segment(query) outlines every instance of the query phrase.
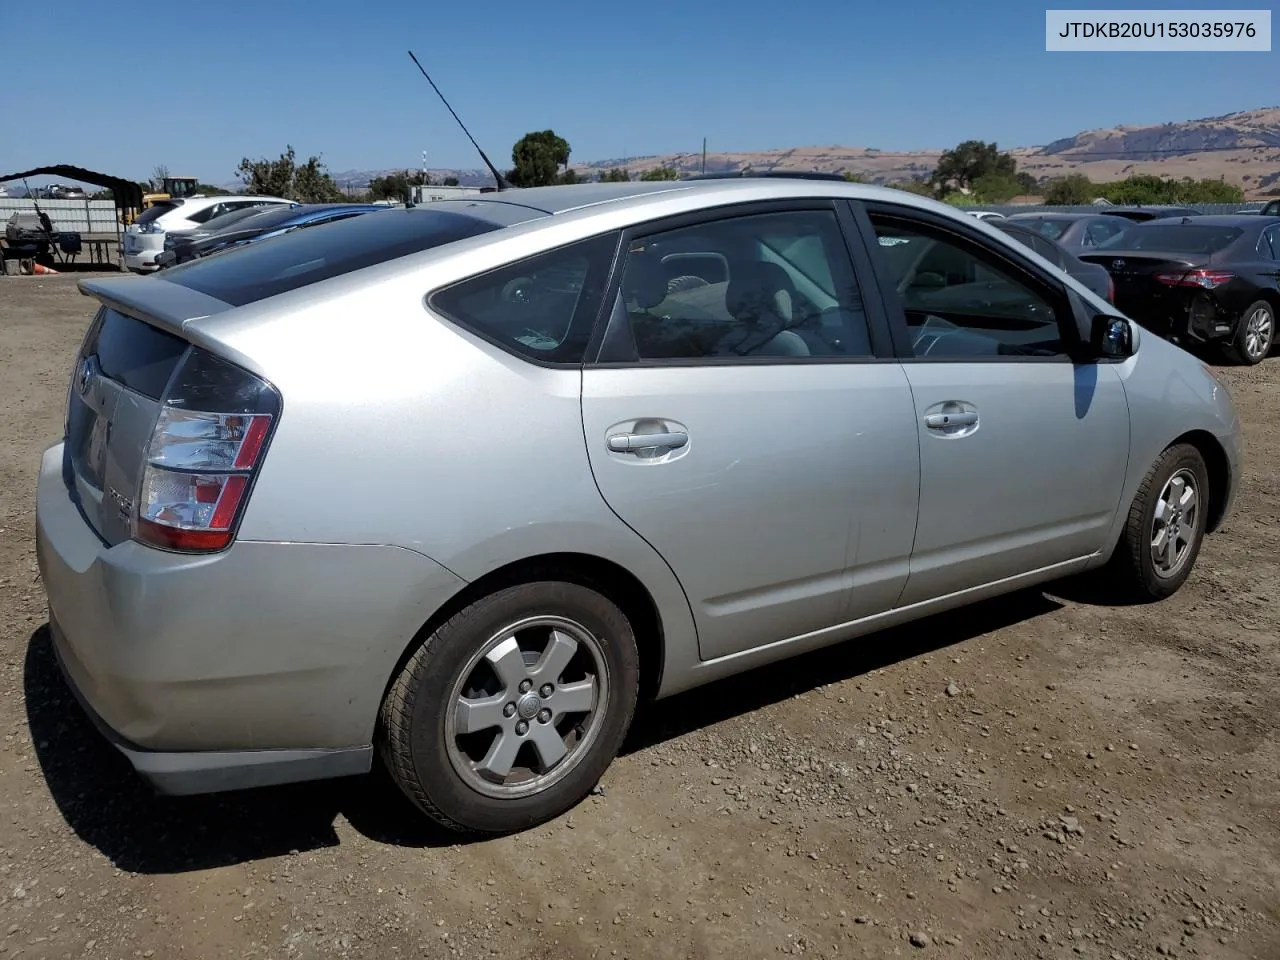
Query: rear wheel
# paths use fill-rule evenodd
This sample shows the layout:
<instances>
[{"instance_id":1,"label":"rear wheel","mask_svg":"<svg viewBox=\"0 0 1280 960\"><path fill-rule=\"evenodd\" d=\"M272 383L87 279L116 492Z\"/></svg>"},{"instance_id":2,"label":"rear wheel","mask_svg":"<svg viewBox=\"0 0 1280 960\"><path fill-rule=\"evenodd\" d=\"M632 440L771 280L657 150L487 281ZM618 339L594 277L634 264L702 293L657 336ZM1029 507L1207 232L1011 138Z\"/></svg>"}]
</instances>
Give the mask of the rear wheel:
<instances>
[{"instance_id":1,"label":"rear wheel","mask_svg":"<svg viewBox=\"0 0 1280 960\"><path fill-rule=\"evenodd\" d=\"M1241 364L1254 365L1267 358L1273 346L1276 326L1275 311L1269 303L1260 300L1253 303L1244 311L1238 325L1236 333L1226 351L1230 359Z\"/></svg>"},{"instance_id":2,"label":"rear wheel","mask_svg":"<svg viewBox=\"0 0 1280 960\"><path fill-rule=\"evenodd\" d=\"M1195 447L1188 444L1178 444L1166 449L1151 467L1141 484L1131 506L1125 527L1105 574L1111 586L1127 600L1145 602L1163 599L1175 593L1187 579L1197 558L1204 536L1209 498L1208 473L1203 457Z\"/></svg>"},{"instance_id":3,"label":"rear wheel","mask_svg":"<svg viewBox=\"0 0 1280 960\"><path fill-rule=\"evenodd\" d=\"M634 632L624 614L602 594L573 583L547 581L509 587L477 601L441 625L412 656L394 682L383 704L381 748L386 766L408 798L433 819L450 829L501 834L527 828L560 815L587 795L613 759L628 730L639 691L639 664Z\"/></svg>"}]
</instances>

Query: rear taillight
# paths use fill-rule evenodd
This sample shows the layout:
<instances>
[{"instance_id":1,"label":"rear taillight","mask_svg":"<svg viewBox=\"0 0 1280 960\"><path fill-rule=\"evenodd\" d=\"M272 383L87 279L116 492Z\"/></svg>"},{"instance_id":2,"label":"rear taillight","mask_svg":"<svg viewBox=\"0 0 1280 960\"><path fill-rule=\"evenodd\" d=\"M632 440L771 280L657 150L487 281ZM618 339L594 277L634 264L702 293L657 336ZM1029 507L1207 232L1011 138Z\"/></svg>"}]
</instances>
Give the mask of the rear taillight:
<instances>
[{"instance_id":1,"label":"rear taillight","mask_svg":"<svg viewBox=\"0 0 1280 960\"><path fill-rule=\"evenodd\" d=\"M1166 273L1156 274L1155 279L1160 283L1171 286L1180 286L1197 287L1205 289L1213 289L1233 279L1235 275L1229 271L1198 269L1175 273Z\"/></svg>"},{"instance_id":2,"label":"rear taillight","mask_svg":"<svg viewBox=\"0 0 1280 960\"><path fill-rule=\"evenodd\" d=\"M1116 289L1114 279L1108 276L1108 288L1106 298L1108 302L1114 304L1115 302L1115 295Z\"/></svg>"},{"instance_id":3,"label":"rear taillight","mask_svg":"<svg viewBox=\"0 0 1280 960\"><path fill-rule=\"evenodd\" d=\"M230 544L280 409L279 393L268 382L199 348L192 347L170 383L147 452L133 524L133 538L142 543L171 550L201 552L222 550Z\"/></svg>"}]
</instances>

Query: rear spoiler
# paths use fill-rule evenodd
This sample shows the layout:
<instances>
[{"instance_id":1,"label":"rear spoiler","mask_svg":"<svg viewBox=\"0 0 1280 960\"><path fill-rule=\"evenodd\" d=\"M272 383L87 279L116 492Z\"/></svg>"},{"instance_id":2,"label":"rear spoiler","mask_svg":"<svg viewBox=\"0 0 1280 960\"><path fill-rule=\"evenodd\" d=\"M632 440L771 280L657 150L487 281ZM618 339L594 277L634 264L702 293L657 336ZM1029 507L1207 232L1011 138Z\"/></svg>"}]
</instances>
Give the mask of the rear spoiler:
<instances>
[{"instance_id":1,"label":"rear spoiler","mask_svg":"<svg viewBox=\"0 0 1280 960\"><path fill-rule=\"evenodd\" d=\"M174 333L181 334L188 322L234 309L231 305L181 285L157 278L137 278L119 277L80 280L77 285L82 294L96 299L105 305Z\"/></svg>"}]
</instances>

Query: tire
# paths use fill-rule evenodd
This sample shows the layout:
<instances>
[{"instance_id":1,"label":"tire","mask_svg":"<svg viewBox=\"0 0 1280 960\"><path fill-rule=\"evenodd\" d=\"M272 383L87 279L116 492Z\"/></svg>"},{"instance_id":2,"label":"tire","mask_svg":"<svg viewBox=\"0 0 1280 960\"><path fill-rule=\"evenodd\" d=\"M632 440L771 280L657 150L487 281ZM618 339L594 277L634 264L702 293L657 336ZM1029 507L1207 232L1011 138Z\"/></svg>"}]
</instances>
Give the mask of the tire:
<instances>
[{"instance_id":1,"label":"tire","mask_svg":"<svg viewBox=\"0 0 1280 960\"><path fill-rule=\"evenodd\" d=\"M572 582L546 581L506 587L471 604L438 627L409 659L389 689L381 710L380 751L386 767L405 795L430 818L451 830L486 834L511 833L551 820L579 803L594 787L622 745L636 708L640 676L638 650L632 627L620 609L600 593ZM567 751L556 761L557 743ZM460 698L475 705L462 709Z\"/></svg>"},{"instance_id":2,"label":"tire","mask_svg":"<svg viewBox=\"0 0 1280 960\"><path fill-rule=\"evenodd\" d=\"M1108 584L1125 600L1138 603L1162 600L1174 594L1188 578L1203 543L1210 492L1206 465L1200 451L1188 444L1178 444L1165 449L1146 474L1133 500L1121 538L1105 571ZM1180 526L1186 535L1175 538L1174 564L1157 563L1155 537L1162 527L1157 518L1157 509L1181 488L1184 492L1189 485L1194 498L1194 509L1183 506ZM1159 511L1167 517L1167 506Z\"/></svg>"},{"instance_id":3,"label":"tire","mask_svg":"<svg viewBox=\"0 0 1280 960\"><path fill-rule=\"evenodd\" d=\"M1244 365L1254 365L1267 358L1274 344L1276 324L1275 310L1267 301L1259 300L1249 305L1242 313L1235 333L1230 344L1223 350L1230 361Z\"/></svg>"}]
</instances>

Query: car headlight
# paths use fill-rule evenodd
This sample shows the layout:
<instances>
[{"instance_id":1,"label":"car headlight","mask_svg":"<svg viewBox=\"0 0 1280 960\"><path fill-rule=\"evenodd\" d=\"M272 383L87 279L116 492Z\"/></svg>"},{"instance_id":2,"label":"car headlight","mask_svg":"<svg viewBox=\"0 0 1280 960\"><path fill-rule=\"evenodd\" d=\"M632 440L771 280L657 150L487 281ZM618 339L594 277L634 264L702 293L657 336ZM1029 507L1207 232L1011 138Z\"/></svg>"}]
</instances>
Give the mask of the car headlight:
<instances>
[{"instance_id":1,"label":"car headlight","mask_svg":"<svg viewBox=\"0 0 1280 960\"><path fill-rule=\"evenodd\" d=\"M151 234L160 233L164 232L164 228L154 221L150 221L139 226L139 232Z\"/></svg>"}]
</instances>

